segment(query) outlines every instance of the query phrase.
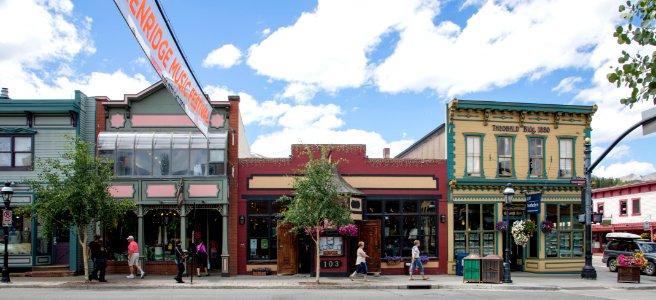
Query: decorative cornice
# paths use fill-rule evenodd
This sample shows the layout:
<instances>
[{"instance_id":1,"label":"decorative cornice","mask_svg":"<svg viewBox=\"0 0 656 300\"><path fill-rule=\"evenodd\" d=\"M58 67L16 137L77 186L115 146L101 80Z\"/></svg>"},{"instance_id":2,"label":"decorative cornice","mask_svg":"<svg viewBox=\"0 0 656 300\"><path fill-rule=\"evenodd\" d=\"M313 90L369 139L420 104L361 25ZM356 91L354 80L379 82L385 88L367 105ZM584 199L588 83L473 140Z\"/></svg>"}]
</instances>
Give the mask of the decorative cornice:
<instances>
[{"instance_id":1,"label":"decorative cornice","mask_svg":"<svg viewBox=\"0 0 656 300\"><path fill-rule=\"evenodd\" d=\"M15 135L24 134L33 135L37 133L37 131L32 129L24 128L0 128L0 134Z\"/></svg>"}]
</instances>

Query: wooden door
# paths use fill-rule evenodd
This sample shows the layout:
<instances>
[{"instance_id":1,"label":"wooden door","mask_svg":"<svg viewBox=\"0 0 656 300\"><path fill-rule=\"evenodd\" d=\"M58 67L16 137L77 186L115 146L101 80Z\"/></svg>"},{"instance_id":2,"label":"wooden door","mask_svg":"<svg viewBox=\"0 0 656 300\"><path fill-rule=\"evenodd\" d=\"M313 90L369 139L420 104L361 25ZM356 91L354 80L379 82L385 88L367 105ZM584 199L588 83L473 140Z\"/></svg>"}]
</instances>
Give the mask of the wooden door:
<instances>
[{"instance_id":1,"label":"wooden door","mask_svg":"<svg viewBox=\"0 0 656 300\"><path fill-rule=\"evenodd\" d=\"M368 271L372 273L381 273L381 263L380 259L381 251L381 220L368 220L366 221L362 221L360 231L360 236L361 240L365 242L365 246L364 250L370 258L367 259L367 263Z\"/></svg>"},{"instance_id":2,"label":"wooden door","mask_svg":"<svg viewBox=\"0 0 656 300\"><path fill-rule=\"evenodd\" d=\"M290 275L297 274L298 270L297 249L297 239L295 234L290 229L292 228L291 224L284 224L278 223L277 230L277 273L283 275Z\"/></svg>"}]
</instances>

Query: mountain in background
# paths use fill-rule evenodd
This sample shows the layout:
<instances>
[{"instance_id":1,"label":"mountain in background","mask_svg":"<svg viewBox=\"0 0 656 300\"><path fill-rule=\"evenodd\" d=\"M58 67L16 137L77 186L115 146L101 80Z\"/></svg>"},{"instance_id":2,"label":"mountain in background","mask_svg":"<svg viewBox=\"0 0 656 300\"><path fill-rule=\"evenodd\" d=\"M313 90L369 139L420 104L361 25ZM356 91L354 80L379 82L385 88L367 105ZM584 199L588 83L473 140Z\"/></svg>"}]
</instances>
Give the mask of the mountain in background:
<instances>
[{"instance_id":1,"label":"mountain in background","mask_svg":"<svg viewBox=\"0 0 656 300\"><path fill-rule=\"evenodd\" d=\"M651 181L656 180L656 172L653 173L645 175L641 175L631 174L618 178L624 181L633 182L640 181L638 182Z\"/></svg>"}]
</instances>

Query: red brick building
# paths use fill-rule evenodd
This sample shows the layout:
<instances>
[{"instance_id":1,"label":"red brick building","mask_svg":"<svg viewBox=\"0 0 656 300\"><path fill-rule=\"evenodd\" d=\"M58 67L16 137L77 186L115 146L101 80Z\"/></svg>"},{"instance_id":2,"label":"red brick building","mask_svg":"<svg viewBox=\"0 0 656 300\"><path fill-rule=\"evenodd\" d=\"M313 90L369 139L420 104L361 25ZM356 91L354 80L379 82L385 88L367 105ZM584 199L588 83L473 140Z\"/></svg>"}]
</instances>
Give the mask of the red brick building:
<instances>
[{"instance_id":1,"label":"red brick building","mask_svg":"<svg viewBox=\"0 0 656 300\"><path fill-rule=\"evenodd\" d=\"M344 276L355 268L355 255L358 240L365 240L366 252L373 258L368 260L369 272L387 274L404 274L405 263L388 264L386 257L403 257L404 262L409 262L412 243L415 239L421 241L421 253L429 258L429 262L424 264L427 274L446 274L447 251L446 194L446 161L438 159L367 158L365 145L312 145L308 148L319 155L321 146L327 147L332 161L340 161L337 175L344 188L352 191L350 202L352 216L359 228L359 237L340 236L337 232L327 231L320 244L322 275ZM314 244L309 236L302 233L292 236L277 230L277 215L284 207L276 201L281 195L290 195L294 176L299 174L308 160L305 150L307 145L292 145L292 155L288 158L252 158L240 159L238 171L238 216L230 214L238 219L237 240L238 272L245 275L255 268L269 268L274 272L288 274L314 272Z\"/></svg>"}]
</instances>

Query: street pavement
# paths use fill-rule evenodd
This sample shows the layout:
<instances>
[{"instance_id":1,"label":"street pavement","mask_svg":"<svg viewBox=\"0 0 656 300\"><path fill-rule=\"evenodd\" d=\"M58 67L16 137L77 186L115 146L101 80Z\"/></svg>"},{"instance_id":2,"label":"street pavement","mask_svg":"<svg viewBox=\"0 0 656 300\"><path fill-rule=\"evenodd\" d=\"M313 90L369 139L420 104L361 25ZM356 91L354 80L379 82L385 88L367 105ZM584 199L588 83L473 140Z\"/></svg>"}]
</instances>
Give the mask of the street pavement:
<instances>
[{"instance_id":1,"label":"street pavement","mask_svg":"<svg viewBox=\"0 0 656 300\"><path fill-rule=\"evenodd\" d=\"M320 284L315 284L315 278L301 275L289 276L257 276L243 275L228 277L221 277L219 273L206 277L193 277L193 284L189 277L184 278L185 283L176 283L172 276L163 276L147 275L142 279L127 279L125 275L107 275L108 282L101 283L97 281L85 282L83 276L67 277L11 277L11 283L0 284L0 288L60 288L83 289L159 289L163 288L178 289L252 289L256 288L265 289L414 289L475 290L537 290L550 291L616 289L635 290L633 289L656 290L656 276L641 275L641 283L617 283L617 273L611 273L601 262L599 256L595 256L593 262L597 275L597 280L589 280L581 279L579 274L538 274L522 272L512 272L512 283L508 284L473 283L465 283L462 276L448 275L432 275L429 280L418 280L419 276L415 276L416 280L410 281L407 276L394 275L368 276L368 281L364 282L361 278L357 278L353 281L346 277L321 277Z\"/></svg>"}]
</instances>

